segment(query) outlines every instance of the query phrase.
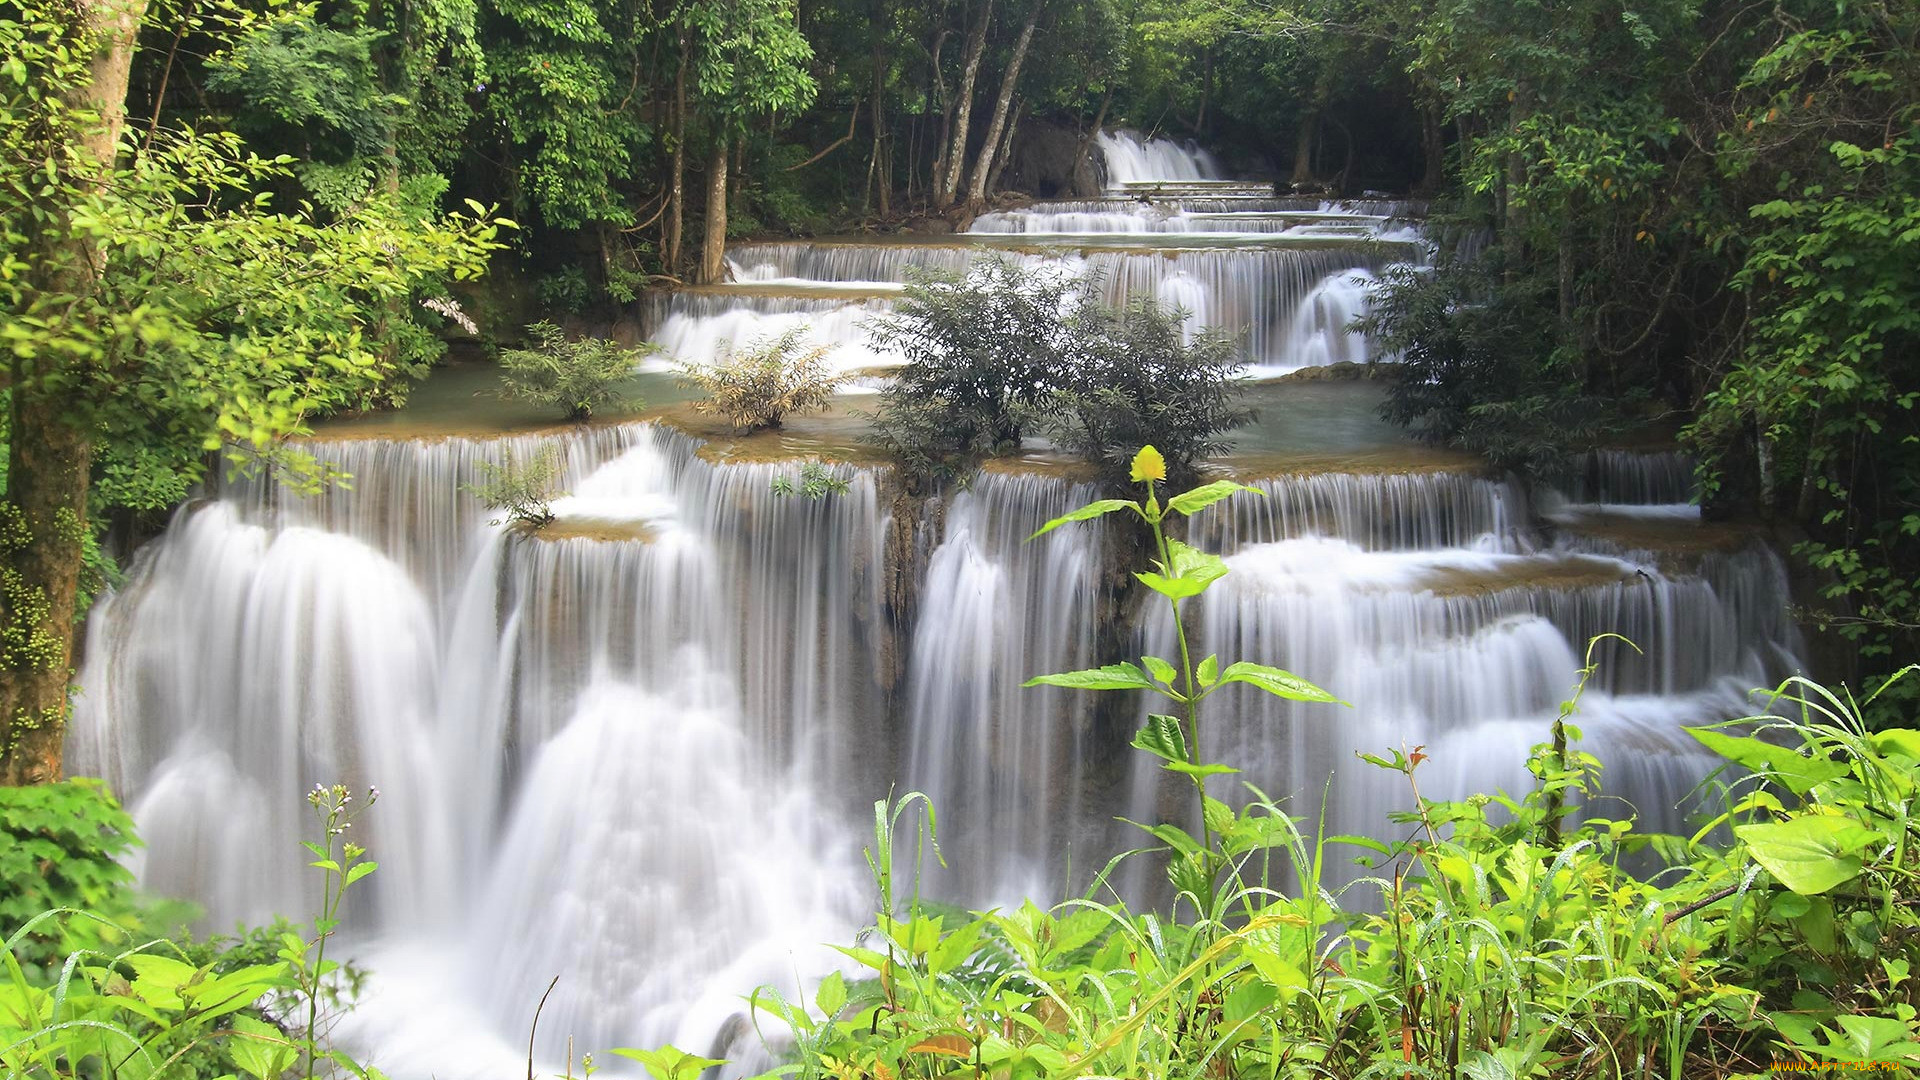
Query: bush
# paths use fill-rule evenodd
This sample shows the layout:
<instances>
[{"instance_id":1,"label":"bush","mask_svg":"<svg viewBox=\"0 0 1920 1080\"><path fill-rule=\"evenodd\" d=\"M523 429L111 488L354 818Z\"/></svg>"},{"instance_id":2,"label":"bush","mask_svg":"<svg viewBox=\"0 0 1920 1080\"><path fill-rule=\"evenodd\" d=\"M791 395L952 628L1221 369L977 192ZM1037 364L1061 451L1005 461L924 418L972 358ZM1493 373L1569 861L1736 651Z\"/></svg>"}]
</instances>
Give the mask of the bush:
<instances>
[{"instance_id":1,"label":"bush","mask_svg":"<svg viewBox=\"0 0 1920 1080\"><path fill-rule=\"evenodd\" d=\"M1028 428L1044 429L1060 447L1095 462L1111 487L1125 484L1128 462L1150 440L1163 449L1174 483L1190 483L1202 458L1224 449L1222 434L1252 417L1237 406L1232 374L1240 363L1232 340L1213 331L1185 334L1181 313L1144 299L1117 310L1101 303L1092 282L1051 269L1031 270L1001 256L987 259L964 277L928 275L911 278L896 312L873 327L875 340L904 354L909 362L883 394L875 435L916 476L933 479L964 477L983 457L1016 448Z\"/></svg>"},{"instance_id":2,"label":"bush","mask_svg":"<svg viewBox=\"0 0 1920 1080\"><path fill-rule=\"evenodd\" d=\"M709 397L693 405L698 413L725 416L738 432L780 427L787 414L824 410L838 387L849 377L830 373L825 362L826 347L802 348L803 329L793 329L779 336L755 342L743 352L731 353L712 363L684 362L681 366L684 384L705 391Z\"/></svg>"},{"instance_id":3,"label":"bush","mask_svg":"<svg viewBox=\"0 0 1920 1080\"><path fill-rule=\"evenodd\" d=\"M963 477L979 460L1004 448L1017 447L1026 427L1039 416L1051 394L1065 384L1073 343L1065 318L1086 286L1062 271L1031 271L1002 256L983 260L964 275L910 271L907 287L893 314L876 320L868 329L878 345L899 352L908 361L882 395L875 437L918 477Z\"/></svg>"},{"instance_id":4,"label":"bush","mask_svg":"<svg viewBox=\"0 0 1920 1080\"><path fill-rule=\"evenodd\" d=\"M503 372L502 395L562 409L570 420L585 421L596 411L615 403L638 405L639 401L620 389L618 384L632 375L639 360L650 351L650 347L624 349L605 339L587 338L569 341L559 326L543 321L528 326L531 348L502 351L499 362Z\"/></svg>"},{"instance_id":5,"label":"bush","mask_svg":"<svg viewBox=\"0 0 1920 1080\"><path fill-rule=\"evenodd\" d=\"M1394 367L1382 416L1404 426L1425 441L1483 455L1495 465L1551 476L1565 469L1570 453L1591 447L1631 423L1628 394L1601 397L1587 391L1578 356L1556 344L1553 282L1522 276L1507 280L1498 273L1498 249L1472 265L1453 263L1431 270L1403 266L1387 269L1368 316L1359 323L1382 355L1400 354L1404 362Z\"/></svg>"},{"instance_id":6,"label":"bush","mask_svg":"<svg viewBox=\"0 0 1920 1080\"><path fill-rule=\"evenodd\" d=\"M53 908L84 909L115 920L132 912L132 875L116 860L137 844L131 819L97 779L74 779L55 784L23 787L0 787L0 936L9 935L40 913ZM15 956L26 966L45 966L73 948L96 944L100 927L97 923L74 921L70 932L62 933L62 924L54 920L15 947Z\"/></svg>"},{"instance_id":7,"label":"bush","mask_svg":"<svg viewBox=\"0 0 1920 1080\"><path fill-rule=\"evenodd\" d=\"M1196 480L1198 463L1225 450L1224 433L1253 419L1253 412L1236 406L1240 388L1233 376L1240 363L1233 339L1209 329L1190 336L1184 332L1182 313L1142 299L1116 310L1086 298L1075 312L1069 332L1075 339L1075 360L1062 387L1046 401L1044 426L1058 446L1094 462L1110 487L1124 485L1133 456L1150 442L1164 455L1169 485L1186 488Z\"/></svg>"},{"instance_id":8,"label":"bush","mask_svg":"<svg viewBox=\"0 0 1920 1080\"><path fill-rule=\"evenodd\" d=\"M552 446L544 446L524 462L517 460L510 448L499 465L485 462L479 463L480 479L464 488L490 509L505 512L504 520L537 528L544 527L555 519L549 503L561 493L559 484L563 464Z\"/></svg>"}]
</instances>

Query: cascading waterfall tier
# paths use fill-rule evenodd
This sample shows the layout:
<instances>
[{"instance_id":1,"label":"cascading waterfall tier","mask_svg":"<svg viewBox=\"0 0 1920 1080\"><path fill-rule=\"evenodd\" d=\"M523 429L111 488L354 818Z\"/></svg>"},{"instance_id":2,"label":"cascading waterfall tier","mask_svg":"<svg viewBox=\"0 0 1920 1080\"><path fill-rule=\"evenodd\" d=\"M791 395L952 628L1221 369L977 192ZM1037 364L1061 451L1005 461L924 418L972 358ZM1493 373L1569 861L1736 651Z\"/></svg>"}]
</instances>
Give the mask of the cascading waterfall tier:
<instances>
[{"instance_id":1,"label":"cascading waterfall tier","mask_svg":"<svg viewBox=\"0 0 1920 1080\"><path fill-rule=\"evenodd\" d=\"M314 454L357 480L309 499L262 480L230 482L217 501L184 507L170 533L141 552L125 586L94 611L69 767L106 777L125 795L147 844L143 881L204 904L211 927L305 912L312 889L297 842L307 837L300 792L336 780L383 793L360 838L386 865L358 891L355 952L392 976L347 1023L396 1075L450 1074L434 1047L462 1044L467 1075L498 1074L549 977L566 975L544 1012L542 1058L560 1061L568 1034L597 1046L672 1041L715 1049L745 987L828 966L821 944L850 935L863 905L852 821L893 770L880 658L891 649L880 608L884 524L872 475L849 471L847 492L821 502L778 497L771 481L786 465L710 465L685 435L641 425L486 441L312 443ZM497 525L461 485L478 479L477 465L555 453L573 494L558 501L550 539ZM429 1043L385 1023L397 1012L456 1025Z\"/></svg>"},{"instance_id":2,"label":"cascading waterfall tier","mask_svg":"<svg viewBox=\"0 0 1920 1080\"><path fill-rule=\"evenodd\" d=\"M871 320L887 312L910 272L964 273L984 256L999 255L1031 268L1056 267L1097 280L1101 299L1116 306L1143 297L1186 312L1188 329L1215 328L1239 339L1250 377L1267 378L1310 367L1372 359L1363 337L1350 331L1380 273L1393 264L1427 259L1419 204L1378 200L1346 202L1274 197L1271 185L1222 180L1218 163L1196 148L1122 132L1099 137L1114 188L1107 199L1052 203L982 214L964 234L839 237L800 242L735 244L728 250L729 283L667 294L644 311L648 334L661 351L651 364L664 369L677 359L699 361L798 329L808 344L826 348L831 365L844 373L882 369L902 362L870 341Z\"/></svg>"}]
</instances>

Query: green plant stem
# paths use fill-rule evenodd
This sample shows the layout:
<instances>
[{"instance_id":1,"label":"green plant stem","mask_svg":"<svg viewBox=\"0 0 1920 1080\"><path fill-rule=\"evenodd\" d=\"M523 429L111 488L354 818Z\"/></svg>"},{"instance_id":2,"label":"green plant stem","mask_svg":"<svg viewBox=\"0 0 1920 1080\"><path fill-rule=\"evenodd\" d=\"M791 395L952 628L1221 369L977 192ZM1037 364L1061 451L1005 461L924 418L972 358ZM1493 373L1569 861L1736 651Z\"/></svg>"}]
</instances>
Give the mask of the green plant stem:
<instances>
[{"instance_id":1,"label":"green plant stem","mask_svg":"<svg viewBox=\"0 0 1920 1080\"><path fill-rule=\"evenodd\" d=\"M1185 688L1183 705L1186 716L1187 762L1197 768L1201 763L1197 684L1190 653L1190 647L1179 600L1169 596L1168 601L1179 646L1181 667ZM1206 815L1206 776L1196 773L1191 778L1196 789L1207 884L1203 915L1210 918L1215 900L1213 877L1218 857L1214 849L1212 834ZM1148 490L1148 506L1155 510L1148 519L1162 564L1171 572L1173 562L1162 524L1164 513L1159 507L1153 482L1150 478L1146 483Z\"/></svg>"}]
</instances>

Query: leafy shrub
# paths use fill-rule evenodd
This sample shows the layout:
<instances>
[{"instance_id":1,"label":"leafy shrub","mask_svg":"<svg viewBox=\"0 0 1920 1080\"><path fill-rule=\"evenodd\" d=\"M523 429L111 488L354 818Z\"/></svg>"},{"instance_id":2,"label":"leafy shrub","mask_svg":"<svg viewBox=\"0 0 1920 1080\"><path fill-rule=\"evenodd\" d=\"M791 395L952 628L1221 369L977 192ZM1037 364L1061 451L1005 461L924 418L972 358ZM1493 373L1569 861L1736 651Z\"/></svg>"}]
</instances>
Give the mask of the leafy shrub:
<instances>
[{"instance_id":1,"label":"leafy shrub","mask_svg":"<svg viewBox=\"0 0 1920 1080\"><path fill-rule=\"evenodd\" d=\"M555 520L549 503L561 493L559 486L562 469L560 457L552 446L543 446L525 461L518 460L510 447L499 464L479 462L480 478L465 489L490 509L504 513L504 520L538 529Z\"/></svg>"},{"instance_id":2,"label":"leafy shrub","mask_svg":"<svg viewBox=\"0 0 1920 1080\"><path fill-rule=\"evenodd\" d=\"M0 933L11 934L44 911L60 907L92 911L111 921L126 918L132 911L132 874L116 860L137 844L131 819L97 779L73 779L54 784L22 787L0 787ZM45 966L73 948L97 944L103 925L90 921L72 924L72 934L64 934L60 922L47 922L16 944L13 954L26 966Z\"/></svg>"},{"instance_id":3,"label":"leafy shrub","mask_svg":"<svg viewBox=\"0 0 1920 1080\"><path fill-rule=\"evenodd\" d=\"M632 375L636 364L650 350L646 348L625 349L604 338L569 340L558 326L544 321L528 326L532 347L500 352L504 395L562 409L570 420L585 421L596 411L616 403L638 404L617 385Z\"/></svg>"},{"instance_id":4,"label":"leafy shrub","mask_svg":"<svg viewBox=\"0 0 1920 1080\"><path fill-rule=\"evenodd\" d=\"M1208 329L1188 336L1180 313L1143 298L1116 310L1084 297L1070 322L1075 354L1062 386L1045 403L1045 427L1057 445L1097 465L1111 486L1124 483L1131 459L1150 442L1165 458L1168 483L1182 488L1195 482L1200 461L1225 450L1224 433L1253 419L1251 411L1236 407L1239 388L1233 377L1240 364L1232 338Z\"/></svg>"},{"instance_id":5,"label":"leafy shrub","mask_svg":"<svg viewBox=\"0 0 1920 1080\"><path fill-rule=\"evenodd\" d=\"M1432 270L1401 266L1387 269L1362 326L1382 354L1399 354L1404 362L1394 366L1382 415L1429 442L1481 454L1497 465L1551 476L1564 468L1571 451L1588 448L1630 423L1631 393L1600 396L1588 392L1578 359L1556 342L1552 283L1536 277L1501 278L1497 251L1472 264L1450 263Z\"/></svg>"},{"instance_id":6,"label":"leafy shrub","mask_svg":"<svg viewBox=\"0 0 1920 1080\"><path fill-rule=\"evenodd\" d=\"M724 416L740 433L780 427L786 415L824 410L847 377L830 373L825 360L828 350L824 347L802 347L803 329L797 328L773 338L755 342L742 352L733 352L711 363L686 362L681 365L684 383L709 395L693 405L698 413Z\"/></svg>"},{"instance_id":7,"label":"leafy shrub","mask_svg":"<svg viewBox=\"0 0 1920 1080\"><path fill-rule=\"evenodd\" d=\"M829 495L846 493L849 487L849 481L836 474L831 468L819 461L808 461L802 467L797 481L786 475L775 476L770 485L774 496L785 497L797 494L809 500L819 500Z\"/></svg>"},{"instance_id":8,"label":"leafy shrub","mask_svg":"<svg viewBox=\"0 0 1920 1080\"><path fill-rule=\"evenodd\" d=\"M964 275L913 276L896 311L871 328L876 341L905 355L909 363L883 392L875 437L918 478L962 478L985 456L1015 448L1028 428L1044 429L1058 445L1097 464L1111 486L1124 486L1130 459L1150 441L1160 447L1175 484L1192 483L1200 460L1223 449L1222 434L1252 417L1237 406L1233 370L1239 365L1232 340L1211 330L1188 336L1179 312L1142 299L1116 310L1100 302L1092 282L1052 269L1027 269L1008 259L994 256Z\"/></svg>"},{"instance_id":9,"label":"leafy shrub","mask_svg":"<svg viewBox=\"0 0 1920 1080\"><path fill-rule=\"evenodd\" d=\"M547 274L541 275L536 282L536 294L544 308L576 315L587 308L593 297L593 288L584 270L577 266L569 266Z\"/></svg>"},{"instance_id":10,"label":"leafy shrub","mask_svg":"<svg viewBox=\"0 0 1920 1080\"><path fill-rule=\"evenodd\" d=\"M906 289L892 314L874 321L868 331L877 344L900 353L908 362L883 392L874 432L881 445L899 457L913 475L934 478L960 478L982 458L1018 444L1026 427L1039 415L1049 396L1066 382L1073 342L1064 318L1084 285L1059 271L1028 271L1009 259L992 256L963 274L910 271Z\"/></svg>"}]
</instances>

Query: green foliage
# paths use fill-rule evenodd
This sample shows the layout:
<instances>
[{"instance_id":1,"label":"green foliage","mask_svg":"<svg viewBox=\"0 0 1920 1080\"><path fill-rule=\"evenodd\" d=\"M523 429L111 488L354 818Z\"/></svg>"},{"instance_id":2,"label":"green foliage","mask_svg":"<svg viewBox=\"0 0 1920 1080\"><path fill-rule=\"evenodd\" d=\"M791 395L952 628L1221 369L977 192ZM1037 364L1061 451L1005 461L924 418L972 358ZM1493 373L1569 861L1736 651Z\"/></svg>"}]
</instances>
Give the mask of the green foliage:
<instances>
[{"instance_id":1,"label":"green foliage","mask_svg":"<svg viewBox=\"0 0 1920 1080\"><path fill-rule=\"evenodd\" d=\"M965 275L911 271L906 290L891 314L876 321L869 331L876 344L902 354L907 364L882 392L876 437L917 476L952 479L966 475L981 458L1017 445L1025 428L1040 414L1050 393L1066 383L1072 343L1063 316L1080 285L1062 272L1028 272L1008 258L988 258Z\"/></svg>"},{"instance_id":2,"label":"green foliage","mask_svg":"<svg viewBox=\"0 0 1920 1080\"><path fill-rule=\"evenodd\" d=\"M777 496L786 497L797 494L809 500L819 500L831 495L846 493L850 482L821 461L808 461L802 466L797 480L784 474L775 477L771 483L772 492Z\"/></svg>"},{"instance_id":3,"label":"green foliage","mask_svg":"<svg viewBox=\"0 0 1920 1080\"><path fill-rule=\"evenodd\" d=\"M405 99L381 90L374 63L381 32L367 26L341 30L318 25L309 17L296 16L271 22L246 34L212 62L208 89L236 94L280 123L338 142L326 158L333 160L378 157L386 151L396 110L405 105Z\"/></svg>"},{"instance_id":4,"label":"green foliage","mask_svg":"<svg viewBox=\"0 0 1920 1080\"><path fill-rule=\"evenodd\" d=\"M348 1075L375 1080L382 1075L327 1047L322 1008L336 1005L360 975L325 956L348 890L376 868L361 848L344 839L354 819L379 797L373 789L359 808L345 788L335 785L310 792L322 840L305 844L325 878L321 908L309 937L290 925L255 933L232 950L159 938L125 948L128 928L101 914L113 901L90 898L79 905L39 912L6 938L0 981L0 1062L9 1078L44 1080L106 1076L163 1078L246 1074L259 1080L284 1080L286 1076ZM38 969L24 962L39 940L90 941L71 950L61 965Z\"/></svg>"},{"instance_id":5,"label":"green foliage","mask_svg":"<svg viewBox=\"0 0 1920 1080\"><path fill-rule=\"evenodd\" d=\"M1057 445L1098 465L1111 485L1123 479L1135 453L1151 442L1165 456L1171 484L1193 484L1200 461L1224 451L1223 434L1252 420L1252 412L1235 406L1239 390L1233 379L1240 364L1233 338L1209 329L1188 335L1182 313L1142 298L1116 311L1084 297L1074 313L1068 331L1075 343L1066 384L1047 401L1046 427Z\"/></svg>"},{"instance_id":6,"label":"green foliage","mask_svg":"<svg viewBox=\"0 0 1920 1080\"><path fill-rule=\"evenodd\" d=\"M53 908L82 909L104 917L105 924L84 920L42 922L34 931L22 934L13 946L13 956L27 971L42 971L76 948L100 946L101 929L130 916L132 875L117 861L136 844L131 820L98 780L74 779L55 784L21 787L0 787L0 927L12 931L27 924L34 915Z\"/></svg>"},{"instance_id":7,"label":"green foliage","mask_svg":"<svg viewBox=\"0 0 1920 1080\"><path fill-rule=\"evenodd\" d=\"M1630 420L1626 407L1636 395L1601 396L1586 391L1574 358L1556 344L1548 298L1532 278L1508 285L1487 265L1449 263L1430 271L1401 266L1387 270L1373 309L1361 325L1382 353L1401 357L1392 372L1382 414L1427 441L1480 454L1498 466L1551 475L1564 468L1570 455L1620 431Z\"/></svg>"},{"instance_id":8,"label":"green foliage","mask_svg":"<svg viewBox=\"0 0 1920 1080\"><path fill-rule=\"evenodd\" d=\"M1167 462L1177 483L1191 482L1201 458L1222 448L1221 434L1251 417L1235 405L1233 343L1215 332L1184 334L1182 314L1143 300L1117 311L1101 304L1091 282L1051 269L1026 269L1009 259L992 256L964 275L914 275L895 311L871 328L876 343L904 355L908 363L883 393L875 437L919 479L961 479L986 456L1016 448L1028 428L1043 427L1064 447L1095 462L1111 485L1121 485L1132 457L1153 437L1167 443Z\"/></svg>"},{"instance_id":9,"label":"green foliage","mask_svg":"<svg viewBox=\"0 0 1920 1080\"><path fill-rule=\"evenodd\" d=\"M504 512L504 520L538 529L555 520L550 505L551 500L561 494L560 483L564 463L553 446L544 446L525 461L518 460L510 448L499 465L479 462L480 479L464 488L491 509Z\"/></svg>"},{"instance_id":10,"label":"green foliage","mask_svg":"<svg viewBox=\"0 0 1920 1080\"><path fill-rule=\"evenodd\" d=\"M1443 801L1420 796L1423 746L1364 757L1406 779L1414 809L1393 814L1401 840L1307 834L1258 790L1241 811L1210 802L1203 814L1228 865L1219 909L1182 918L1138 912L1104 897L1105 884L1047 910L1035 904L957 917L913 901L896 911L898 889L887 875L905 801L877 804L873 865L883 907L861 944L841 950L875 977L854 981L832 976L804 1003L762 989L754 1006L795 1032L798 1075L948 1076L956 1069L1038 1080L1087 1076L1544 1077L1751 1076L1773 1061L1804 1069L1848 1061L1900 1073L1920 1064L1912 966L1916 959L1915 797L1920 793L1920 731L1867 732L1852 700L1797 678L1774 691L1772 715L1696 732L1738 770L1727 810L1692 840L1636 834L1632 821L1600 818L1599 761L1572 747L1579 686L1562 708L1555 741L1534 748L1532 792ZM1190 760L1180 720L1156 716L1135 744L1172 760ZM1160 686L1151 662L1080 673L1066 685ZM1338 892L1325 887L1328 858L1354 848L1376 875ZM1178 868L1208 849L1174 826L1151 826ZM1652 848L1667 868L1645 881L1622 870L1622 861ZM1732 843L1704 841L1728 820L1735 824Z\"/></svg>"},{"instance_id":11,"label":"green foliage","mask_svg":"<svg viewBox=\"0 0 1920 1080\"><path fill-rule=\"evenodd\" d=\"M710 363L682 362L683 384L704 391L708 397L695 403L696 412L725 417L739 433L780 427L786 415L824 410L848 376L830 374L826 359L829 350L825 347L803 348L804 329L797 328L773 338L755 342L742 351L731 352Z\"/></svg>"},{"instance_id":12,"label":"green foliage","mask_svg":"<svg viewBox=\"0 0 1920 1080\"><path fill-rule=\"evenodd\" d=\"M639 403L618 385L633 374L636 365L651 347L625 349L604 338L569 339L557 325L543 321L527 327L532 342L530 348L503 350L498 358L503 372L503 395L562 410L570 420L585 421L596 411L615 405L633 406Z\"/></svg>"}]
</instances>

